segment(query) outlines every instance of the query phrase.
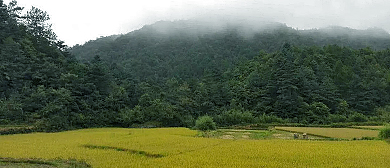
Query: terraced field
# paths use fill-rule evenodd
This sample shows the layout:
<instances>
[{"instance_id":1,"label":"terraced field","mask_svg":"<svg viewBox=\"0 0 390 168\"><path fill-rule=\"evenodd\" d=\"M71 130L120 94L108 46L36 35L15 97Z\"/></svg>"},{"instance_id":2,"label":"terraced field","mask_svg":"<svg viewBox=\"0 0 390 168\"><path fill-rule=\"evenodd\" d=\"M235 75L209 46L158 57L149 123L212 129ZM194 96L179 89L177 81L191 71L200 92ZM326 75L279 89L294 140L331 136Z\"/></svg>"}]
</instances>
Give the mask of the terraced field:
<instances>
[{"instance_id":1,"label":"terraced field","mask_svg":"<svg viewBox=\"0 0 390 168\"><path fill-rule=\"evenodd\" d=\"M30 158L53 159L76 159L87 163L94 167L110 168L115 167L388 167L390 163L390 145L383 141L313 141L274 139L225 139L197 137L197 131L181 128L135 129L113 128L103 128L99 129L88 129L55 133L39 133L16 135L6 135L0 136L0 158ZM248 135L242 132L241 137ZM263 134L258 132L259 136Z\"/></svg>"},{"instance_id":2,"label":"terraced field","mask_svg":"<svg viewBox=\"0 0 390 168\"><path fill-rule=\"evenodd\" d=\"M336 138L349 139L367 137L377 137L380 131L376 130L357 129L353 128L331 128L311 127L275 127L275 129L280 130L302 133L306 133L310 135L323 136L321 137Z\"/></svg>"},{"instance_id":3,"label":"terraced field","mask_svg":"<svg viewBox=\"0 0 390 168\"><path fill-rule=\"evenodd\" d=\"M385 127L386 126L354 126L352 128L368 129L377 130L379 130Z\"/></svg>"}]
</instances>

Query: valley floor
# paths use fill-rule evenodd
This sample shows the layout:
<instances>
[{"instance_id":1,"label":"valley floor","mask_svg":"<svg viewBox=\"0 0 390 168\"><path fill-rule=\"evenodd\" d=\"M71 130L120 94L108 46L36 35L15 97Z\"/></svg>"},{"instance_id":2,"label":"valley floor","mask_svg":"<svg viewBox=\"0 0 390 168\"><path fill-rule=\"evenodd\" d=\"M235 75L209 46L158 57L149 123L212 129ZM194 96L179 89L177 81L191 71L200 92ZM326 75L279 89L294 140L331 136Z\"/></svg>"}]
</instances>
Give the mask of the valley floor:
<instances>
[{"instance_id":1,"label":"valley floor","mask_svg":"<svg viewBox=\"0 0 390 168\"><path fill-rule=\"evenodd\" d=\"M220 136L231 135L233 138L211 138L199 137L197 131L184 128L129 129L123 128L101 128L97 129L88 129L54 133L38 133L0 136L0 158L17 158L66 159L73 159L84 161L94 167L223 167L388 167L390 163L390 144L380 140L362 141L297 140L272 137L279 133L269 134L265 131L256 131L222 130ZM285 133L286 137L291 133Z\"/></svg>"}]
</instances>

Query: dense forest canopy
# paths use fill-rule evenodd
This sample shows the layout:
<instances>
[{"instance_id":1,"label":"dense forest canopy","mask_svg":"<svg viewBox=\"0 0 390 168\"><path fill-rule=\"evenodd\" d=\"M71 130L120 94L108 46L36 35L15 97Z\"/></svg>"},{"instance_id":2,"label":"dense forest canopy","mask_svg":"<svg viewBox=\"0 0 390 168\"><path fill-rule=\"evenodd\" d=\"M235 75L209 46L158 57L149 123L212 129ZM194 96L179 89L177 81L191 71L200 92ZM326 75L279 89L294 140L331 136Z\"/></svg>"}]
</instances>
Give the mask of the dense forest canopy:
<instances>
[{"instance_id":1,"label":"dense forest canopy","mask_svg":"<svg viewBox=\"0 0 390 168\"><path fill-rule=\"evenodd\" d=\"M269 22L251 23L232 22L188 20L186 21L161 21L151 25L146 25L142 29L134 31L124 35L104 37L88 42L82 46L78 45L74 46L70 52L82 61L90 61L97 55L109 64L119 66L127 71L132 73L134 78L141 81L150 80L147 78L160 78L157 80L164 80L167 78L175 77L187 80L191 78L199 78L203 76L204 71L213 69L214 70L225 71L241 62L253 59L262 50L268 53L279 51L281 47L285 42L297 47L315 46L322 47L328 45L335 45L349 47L356 49L370 47L374 50L383 50L390 46L390 35L382 29L355 30L350 28L332 27L322 29L302 30L298 30L288 27L284 24Z\"/></svg>"},{"instance_id":2,"label":"dense forest canopy","mask_svg":"<svg viewBox=\"0 0 390 168\"><path fill-rule=\"evenodd\" d=\"M390 50L386 48L390 45L390 34L380 29L357 30L339 27L330 27L325 29L297 30L278 23L262 23L264 26L225 24L225 25L194 21L158 22L127 34L104 37L70 48L58 39L47 22L49 14L34 7L21 17L22 8L14 1L7 5L0 1L0 124L31 124L48 131L78 128L108 126L194 126L196 118L206 115L213 117L219 126L256 123L286 122L308 124L324 124L344 122L360 122L367 121L390 122Z\"/></svg>"}]
</instances>

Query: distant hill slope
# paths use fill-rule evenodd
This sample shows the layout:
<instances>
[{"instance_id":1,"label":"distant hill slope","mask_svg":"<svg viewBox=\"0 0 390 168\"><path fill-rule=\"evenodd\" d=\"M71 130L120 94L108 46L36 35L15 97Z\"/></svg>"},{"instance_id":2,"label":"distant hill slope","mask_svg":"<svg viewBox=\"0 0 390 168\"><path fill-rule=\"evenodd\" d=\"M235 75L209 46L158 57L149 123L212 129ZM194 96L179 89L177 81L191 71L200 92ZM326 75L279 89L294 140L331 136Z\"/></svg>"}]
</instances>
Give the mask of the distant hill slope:
<instances>
[{"instance_id":1,"label":"distant hill slope","mask_svg":"<svg viewBox=\"0 0 390 168\"><path fill-rule=\"evenodd\" d=\"M124 35L104 37L94 40L88 42L83 45L74 46L71 51L79 60L86 61L90 61L94 56L98 55L116 68L120 67L124 71L133 75L138 79L143 80L150 78L163 78L172 77L189 78L202 76L204 72L208 70L217 71L223 71L230 68L238 62L250 59L257 55L260 50L271 52L279 50L282 45L287 42L295 46L321 46L333 44L355 48L361 48L370 47L377 50L382 49L386 49L390 44L390 35L384 30L375 28L364 30L358 30L342 27L330 27L322 29L301 30L297 30L280 23L276 23L266 22L254 24L227 24L211 22L201 22L193 21L161 21L151 25L147 25L140 29Z\"/></svg>"}]
</instances>

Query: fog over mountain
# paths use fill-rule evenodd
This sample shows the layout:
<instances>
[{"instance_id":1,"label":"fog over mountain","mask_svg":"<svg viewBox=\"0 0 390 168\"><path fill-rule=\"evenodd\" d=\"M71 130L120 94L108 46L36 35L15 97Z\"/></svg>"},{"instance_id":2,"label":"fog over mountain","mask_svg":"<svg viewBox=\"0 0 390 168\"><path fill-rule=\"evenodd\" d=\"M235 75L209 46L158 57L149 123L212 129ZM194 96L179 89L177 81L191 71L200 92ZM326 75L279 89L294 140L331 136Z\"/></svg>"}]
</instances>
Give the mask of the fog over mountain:
<instances>
[{"instance_id":1,"label":"fog over mountain","mask_svg":"<svg viewBox=\"0 0 390 168\"><path fill-rule=\"evenodd\" d=\"M284 23L262 21L260 22L250 22L239 20L215 20L215 17L208 20L200 19L169 21L159 21L153 24L143 26L142 28L125 34L108 36L89 41L83 45L75 45L70 51L80 60L90 62L94 56L99 55L103 60L107 60L112 63L116 62L121 64L129 59L149 57L160 57L165 60L171 59L175 60L179 58L188 61L188 58L202 57L201 60L206 56L213 56L229 58L226 63L235 63L243 59L251 59L257 55L260 50L268 52L274 52L279 50L284 43L289 43L295 46L318 46L337 45L359 49L369 47L375 50L380 50L387 49L390 44L390 34L381 28L371 28L364 30L359 30L346 27L334 26L330 26L325 28L301 30L290 27ZM190 74L195 76L201 74L202 70L199 72L189 70ZM173 65L180 64L180 61L172 64Z\"/></svg>"},{"instance_id":2,"label":"fog over mountain","mask_svg":"<svg viewBox=\"0 0 390 168\"><path fill-rule=\"evenodd\" d=\"M145 25L152 24L158 21L172 21L192 19L204 20L205 21L216 20L228 22L235 21L252 24L265 21L282 23L297 29L301 29L324 28L330 26L336 26L349 27L355 29L364 29L376 27L389 31L390 25L387 21L390 15L390 2L383 0L330 0L326 1L322 0L296 0L292 1L286 0L275 0L271 1L261 0L247 0L243 1L233 0L218 0L208 1L190 0L186 1L176 0L162 0L126 1L122 0L102 1L83 0L83 1L70 0L65 3L58 3L57 1L43 0L18 0L19 6L29 7L34 6L46 11L50 14L53 27L59 38L63 40L69 45L82 44L86 41L102 36L107 36L115 34L124 34L141 28ZM6 0L3 2L7 3L11 0Z\"/></svg>"}]
</instances>

